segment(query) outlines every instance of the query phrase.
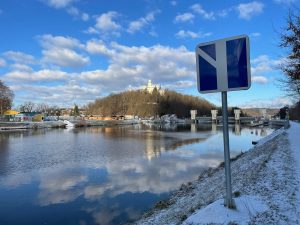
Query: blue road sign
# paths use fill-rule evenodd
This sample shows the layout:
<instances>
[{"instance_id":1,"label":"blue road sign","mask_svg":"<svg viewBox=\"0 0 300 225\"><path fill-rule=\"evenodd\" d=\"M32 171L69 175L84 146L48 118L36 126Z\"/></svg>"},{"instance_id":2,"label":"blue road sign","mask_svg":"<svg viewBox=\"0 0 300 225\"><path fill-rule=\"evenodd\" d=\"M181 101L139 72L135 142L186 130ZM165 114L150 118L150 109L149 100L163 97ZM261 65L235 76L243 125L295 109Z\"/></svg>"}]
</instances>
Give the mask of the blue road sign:
<instances>
[{"instance_id":1,"label":"blue road sign","mask_svg":"<svg viewBox=\"0 0 300 225\"><path fill-rule=\"evenodd\" d=\"M222 92L226 91L243 90L249 89L251 84L250 66L249 39L247 35L241 35L210 42L198 44L196 48L197 73L198 89L200 93Z\"/></svg>"}]
</instances>

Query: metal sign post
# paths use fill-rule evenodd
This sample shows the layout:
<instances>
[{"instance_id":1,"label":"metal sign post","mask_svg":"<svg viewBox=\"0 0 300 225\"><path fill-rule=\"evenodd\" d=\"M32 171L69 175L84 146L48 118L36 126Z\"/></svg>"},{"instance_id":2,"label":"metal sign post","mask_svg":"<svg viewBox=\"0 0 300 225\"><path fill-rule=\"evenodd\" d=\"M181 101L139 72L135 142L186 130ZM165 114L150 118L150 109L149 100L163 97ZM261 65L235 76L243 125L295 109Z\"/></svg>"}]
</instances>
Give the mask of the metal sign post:
<instances>
[{"instance_id":1,"label":"metal sign post","mask_svg":"<svg viewBox=\"0 0 300 225\"><path fill-rule=\"evenodd\" d=\"M235 204L232 195L231 179L230 160L229 138L228 127L228 120L227 91L247 90L251 87L250 62L249 37L246 35L237 36L214 41L198 44L196 48L197 82L198 89L200 93L207 93L222 92L222 105L223 127L224 153L226 188L225 206L229 208L235 208Z\"/></svg>"},{"instance_id":2,"label":"metal sign post","mask_svg":"<svg viewBox=\"0 0 300 225\"><path fill-rule=\"evenodd\" d=\"M235 204L233 199L232 197L231 178L230 158L229 140L228 123L228 115L227 96L227 92L223 91L225 92L222 92L222 112L223 132L224 152L225 172L226 188L226 192L225 205L229 208L235 208Z\"/></svg>"}]
</instances>

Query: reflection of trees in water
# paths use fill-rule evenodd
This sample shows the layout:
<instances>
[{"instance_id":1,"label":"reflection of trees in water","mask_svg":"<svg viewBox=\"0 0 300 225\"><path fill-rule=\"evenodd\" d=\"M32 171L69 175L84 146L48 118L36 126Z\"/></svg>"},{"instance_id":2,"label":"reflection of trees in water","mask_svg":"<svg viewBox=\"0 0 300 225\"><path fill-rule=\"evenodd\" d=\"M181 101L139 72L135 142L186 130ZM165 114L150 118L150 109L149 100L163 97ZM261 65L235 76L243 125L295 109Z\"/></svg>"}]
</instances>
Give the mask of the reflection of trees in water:
<instances>
[{"instance_id":1,"label":"reflection of trees in water","mask_svg":"<svg viewBox=\"0 0 300 225\"><path fill-rule=\"evenodd\" d=\"M194 125L196 126L196 131L210 131L210 125L205 124L187 124L183 125L179 124L158 125L154 125L150 128L147 126L139 124L134 126L125 126L103 127L77 128L72 131L74 132L81 133L79 132L101 134L105 137L108 137L113 139L117 138L121 138L125 140L132 139L143 142L141 146L145 146L144 149L146 158L150 160L155 157L159 157L161 155L162 151L175 150L179 147L186 145L198 143L205 140L207 138L193 138L185 137L181 135L176 135L181 131L185 131L188 133Z\"/></svg>"},{"instance_id":2,"label":"reflection of trees in water","mask_svg":"<svg viewBox=\"0 0 300 225\"><path fill-rule=\"evenodd\" d=\"M9 140L7 136L7 133L0 133L0 147L1 145L0 152L0 174L6 174L6 170L5 169L7 165L9 156Z\"/></svg>"},{"instance_id":3,"label":"reflection of trees in water","mask_svg":"<svg viewBox=\"0 0 300 225\"><path fill-rule=\"evenodd\" d=\"M150 198L142 194L153 194L152 198L157 198L162 193L166 193L178 188L180 184L195 179L201 170L210 166L216 166L223 159L222 155L212 152L200 156L190 151L183 151L166 154L163 157L152 159L151 163L144 158L134 155L128 157L128 152L124 151L113 150L107 151L101 150L101 154L105 155L105 160L99 160L99 151L90 158L82 155L86 163L78 163L78 159L70 155L70 162L76 162L73 168L64 168L58 169L54 166L49 166L49 174L45 173L45 170L39 170L37 177L39 191L38 195L39 203L45 207L57 204L65 204L66 207L74 207L74 204L67 205L76 200L83 201L83 205L88 205L86 211L95 222L102 224L105 219L108 224L113 223L117 220L121 220L125 217L131 218L135 215L140 215L141 207L137 207L128 211L124 206L124 200L129 201L147 202ZM107 137L125 137L134 138L139 144L137 148L148 148L150 153L159 154L163 151L174 150L181 146L198 143L205 140L202 136L199 139L199 134L184 133L164 132L149 130L136 130L132 128L124 127L109 127L107 128L100 127L89 129L81 129L77 134L81 132L91 132L100 133ZM131 140L129 142L134 144L125 146L123 140L116 143L113 139L108 141L113 144L115 148L130 148L137 144ZM95 174L100 174L100 168L105 171L105 179L95 178ZM96 144L103 142L89 142L89 146ZM82 141L87 136L83 135L78 141ZM138 197L127 193L141 194ZM66 149L61 149L62 156L66 151ZM192 154L182 158L182 154ZM138 154L137 150L129 153ZM79 166L88 166L88 169ZM98 206L93 208L93 204Z\"/></svg>"},{"instance_id":4,"label":"reflection of trees in water","mask_svg":"<svg viewBox=\"0 0 300 225\"><path fill-rule=\"evenodd\" d=\"M38 129L36 130L32 129L34 130L29 129L31 130L8 131L0 132L0 147L1 145L0 152L0 174L4 174L9 173L6 171L9 163L9 156L11 153L11 148L10 144L14 144L14 139L24 138L27 137L40 135L44 135L46 131L44 129L40 130Z\"/></svg>"}]
</instances>

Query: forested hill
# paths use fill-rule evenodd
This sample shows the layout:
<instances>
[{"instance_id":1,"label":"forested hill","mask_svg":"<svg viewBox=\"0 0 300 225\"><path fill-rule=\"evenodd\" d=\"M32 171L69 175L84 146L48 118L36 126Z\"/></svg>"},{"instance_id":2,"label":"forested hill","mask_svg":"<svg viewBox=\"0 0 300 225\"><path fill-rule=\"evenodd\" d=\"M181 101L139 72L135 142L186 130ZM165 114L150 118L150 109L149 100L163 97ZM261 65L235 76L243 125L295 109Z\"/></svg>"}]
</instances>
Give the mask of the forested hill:
<instances>
[{"instance_id":1,"label":"forested hill","mask_svg":"<svg viewBox=\"0 0 300 225\"><path fill-rule=\"evenodd\" d=\"M155 88L152 94L145 91L138 90L136 91L128 91L117 94L110 95L106 97L97 99L92 103L87 106L87 113L91 115L113 116L122 115L134 115L142 117L146 117L159 115L160 116L166 114L175 114L179 117L190 117L190 110L194 109L198 110L198 115L210 115L210 110L216 108L216 106L205 100L201 98L182 94L173 91L165 90L164 94L160 94Z\"/></svg>"}]
</instances>

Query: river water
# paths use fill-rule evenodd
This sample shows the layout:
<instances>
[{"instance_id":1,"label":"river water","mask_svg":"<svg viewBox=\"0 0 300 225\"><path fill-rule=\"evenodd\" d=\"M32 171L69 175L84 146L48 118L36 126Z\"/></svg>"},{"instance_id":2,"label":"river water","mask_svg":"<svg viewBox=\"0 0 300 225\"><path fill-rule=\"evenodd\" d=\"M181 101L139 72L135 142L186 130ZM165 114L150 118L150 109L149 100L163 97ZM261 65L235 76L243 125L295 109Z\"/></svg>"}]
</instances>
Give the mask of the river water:
<instances>
[{"instance_id":1,"label":"river water","mask_svg":"<svg viewBox=\"0 0 300 225\"><path fill-rule=\"evenodd\" d=\"M218 166L223 159L223 146L222 127L214 125L192 125L179 126L147 126L141 125L117 127L100 127L73 129L34 130L30 131L0 133L0 225L21 225L25 224L36 225L46 224L53 225L121 224L135 220L158 201L166 198L183 183L195 180L203 169ZM230 144L232 157L249 149L252 145L252 141L256 141L271 133L274 129L268 128L249 128L237 126L230 126Z\"/></svg>"}]
</instances>

